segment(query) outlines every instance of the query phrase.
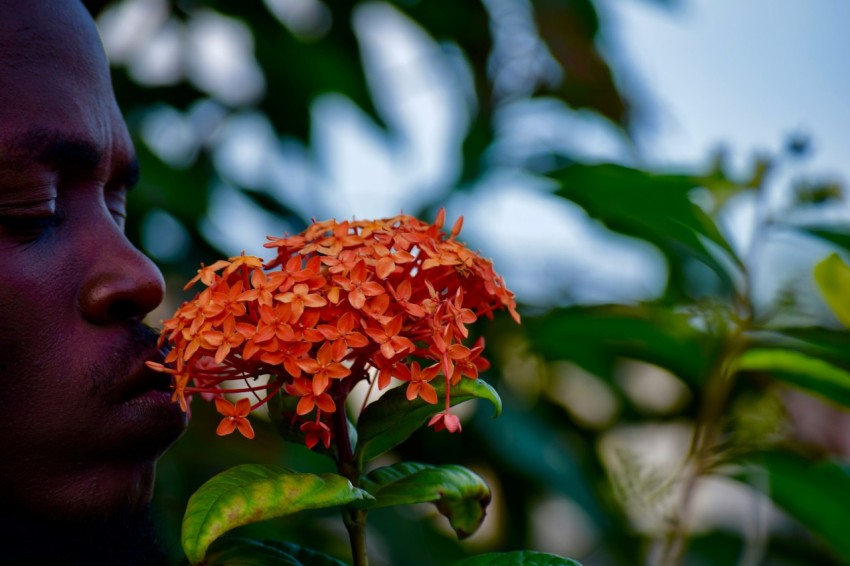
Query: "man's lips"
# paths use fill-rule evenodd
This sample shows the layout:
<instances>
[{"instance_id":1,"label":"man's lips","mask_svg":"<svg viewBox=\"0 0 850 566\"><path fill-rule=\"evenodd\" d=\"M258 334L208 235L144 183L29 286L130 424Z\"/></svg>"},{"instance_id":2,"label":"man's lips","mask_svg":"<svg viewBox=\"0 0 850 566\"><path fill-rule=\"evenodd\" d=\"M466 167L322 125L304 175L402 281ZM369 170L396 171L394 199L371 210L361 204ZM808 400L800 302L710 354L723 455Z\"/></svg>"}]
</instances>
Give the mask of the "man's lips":
<instances>
[{"instance_id":1,"label":"man's lips","mask_svg":"<svg viewBox=\"0 0 850 566\"><path fill-rule=\"evenodd\" d=\"M158 350L153 350L146 355L140 356L127 378L123 379L117 389L119 402L125 402L151 392L172 392L172 377L168 374L155 371L146 365L147 360L159 363L163 362L165 352Z\"/></svg>"}]
</instances>

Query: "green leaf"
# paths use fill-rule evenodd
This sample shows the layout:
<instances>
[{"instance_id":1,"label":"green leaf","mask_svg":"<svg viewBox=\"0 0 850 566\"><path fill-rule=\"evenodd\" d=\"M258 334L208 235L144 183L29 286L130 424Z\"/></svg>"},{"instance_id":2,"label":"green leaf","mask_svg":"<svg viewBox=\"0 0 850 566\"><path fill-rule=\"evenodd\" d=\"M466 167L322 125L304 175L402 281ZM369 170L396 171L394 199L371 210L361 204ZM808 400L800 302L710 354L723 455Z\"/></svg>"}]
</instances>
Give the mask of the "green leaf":
<instances>
[{"instance_id":1,"label":"green leaf","mask_svg":"<svg viewBox=\"0 0 850 566\"><path fill-rule=\"evenodd\" d=\"M210 546L205 558L205 563L223 566L344 566L345 563L325 554L290 543L265 540L261 541L237 537L230 537L226 536L217 540Z\"/></svg>"},{"instance_id":2,"label":"green leaf","mask_svg":"<svg viewBox=\"0 0 850 566\"><path fill-rule=\"evenodd\" d=\"M599 19L592 2L556 2L545 0L535 0L534 5L535 19L541 37L546 43L550 52L563 71L563 78L555 88L546 89L561 98L574 108L588 108L604 116L621 127L629 126L629 103L624 93L619 90L610 67L598 49L597 34L599 27ZM540 85L545 89L547 85Z\"/></svg>"},{"instance_id":3,"label":"green leaf","mask_svg":"<svg viewBox=\"0 0 850 566\"><path fill-rule=\"evenodd\" d=\"M496 553L491 553L479 555L453 562L450 566L521 566L525 565L542 566L582 566L578 561L551 554L531 551L514 551L516 552Z\"/></svg>"},{"instance_id":4,"label":"green leaf","mask_svg":"<svg viewBox=\"0 0 850 566\"><path fill-rule=\"evenodd\" d=\"M711 366L710 359L715 345L692 327L687 313L677 313L666 308L644 305L635 307L622 306L556 308L543 316L523 320L523 326L530 340L532 349L549 360L568 360L603 378L613 381L614 366L620 358L636 359L663 367L689 383L702 383Z\"/></svg>"},{"instance_id":5,"label":"green leaf","mask_svg":"<svg viewBox=\"0 0 850 566\"><path fill-rule=\"evenodd\" d=\"M850 407L850 373L820 359L796 351L773 349L754 349L746 352L739 357L736 365L739 370L764 372L776 379L819 395L829 400Z\"/></svg>"},{"instance_id":6,"label":"green leaf","mask_svg":"<svg viewBox=\"0 0 850 566\"><path fill-rule=\"evenodd\" d=\"M792 453L776 451L762 454L755 462L764 466L769 479L768 488L771 499L813 533L829 544L840 555L842 564L850 559L850 539L847 535L847 526L850 522L850 468L831 461L815 462ZM742 473L736 479L747 482L750 478ZM754 481L757 488L765 482Z\"/></svg>"},{"instance_id":7,"label":"green leaf","mask_svg":"<svg viewBox=\"0 0 850 566\"><path fill-rule=\"evenodd\" d=\"M847 297L847 290L850 286L850 268L837 254L833 253L814 267L814 278L825 300L841 323L846 327L850 328L850 301Z\"/></svg>"},{"instance_id":8,"label":"green leaf","mask_svg":"<svg viewBox=\"0 0 850 566\"><path fill-rule=\"evenodd\" d=\"M404 441L430 417L442 410L442 405L431 405L419 398L409 402L404 387L396 387L365 408L357 423L359 442L356 449L355 459L362 462L370 461ZM475 380L463 379L450 390L452 406L470 399L486 399L492 402L496 409L495 417L500 414L502 405L500 397L491 386L479 378ZM443 399L446 389L444 380L440 379L433 384L439 398Z\"/></svg>"},{"instance_id":9,"label":"green leaf","mask_svg":"<svg viewBox=\"0 0 850 566\"><path fill-rule=\"evenodd\" d=\"M599 482L599 475L587 468L588 454L583 452L590 449L581 442L571 441L568 433L554 423L545 410L530 411L519 409L508 404L502 417L484 426L476 414L476 431L480 433L487 450L483 453L497 469L505 470L510 477L518 477L521 486L534 490L541 489L559 493L576 502L600 531L608 531L616 517L606 514L606 510L600 504L594 482Z\"/></svg>"},{"instance_id":10,"label":"green leaf","mask_svg":"<svg viewBox=\"0 0 850 566\"><path fill-rule=\"evenodd\" d=\"M793 226L802 231L815 236L850 251L850 233L845 226L812 225L806 226Z\"/></svg>"},{"instance_id":11,"label":"green leaf","mask_svg":"<svg viewBox=\"0 0 850 566\"><path fill-rule=\"evenodd\" d=\"M210 544L227 531L246 524L283 516L307 509L314 509L346 504L371 497L367 492L353 487L347 479L334 474L316 474L293 473L284 469L251 464L237 466L218 474L201 486L189 500L182 527L181 542L184 551L191 564L202 560Z\"/></svg>"},{"instance_id":12,"label":"green leaf","mask_svg":"<svg viewBox=\"0 0 850 566\"><path fill-rule=\"evenodd\" d=\"M556 194L573 201L613 230L644 239L658 246L670 261L671 269L680 269L682 253L700 260L709 267L730 287L738 277L740 261L712 218L690 200L689 192L702 186L701 179L686 175L656 175L617 165L585 165L575 164L549 175L560 184Z\"/></svg>"},{"instance_id":13,"label":"green leaf","mask_svg":"<svg viewBox=\"0 0 850 566\"><path fill-rule=\"evenodd\" d=\"M794 349L834 363L850 365L850 333L843 329L829 329L821 327L797 327L770 331L762 331L755 335L760 342L770 347L778 347Z\"/></svg>"},{"instance_id":14,"label":"green leaf","mask_svg":"<svg viewBox=\"0 0 850 566\"><path fill-rule=\"evenodd\" d=\"M460 538L466 538L475 532L483 521L491 496L490 489L482 478L466 468L456 465L435 466L418 463L400 463L391 466L375 469L363 478L361 485L375 497L374 507L384 507L429 502L433 502L441 513L448 518L452 527Z\"/></svg>"}]
</instances>

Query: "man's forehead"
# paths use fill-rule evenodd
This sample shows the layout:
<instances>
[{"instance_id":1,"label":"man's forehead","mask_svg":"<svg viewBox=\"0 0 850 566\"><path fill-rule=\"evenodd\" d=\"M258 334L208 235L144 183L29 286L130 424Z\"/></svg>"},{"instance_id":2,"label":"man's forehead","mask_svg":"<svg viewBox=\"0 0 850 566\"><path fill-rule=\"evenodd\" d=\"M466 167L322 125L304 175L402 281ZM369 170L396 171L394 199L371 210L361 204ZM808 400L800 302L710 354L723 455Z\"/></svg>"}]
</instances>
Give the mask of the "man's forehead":
<instances>
[{"instance_id":1,"label":"man's forehead","mask_svg":"<svg viewBox=\"0 0 850 566\"><path fill-rule=\"evenodd\" d=\"M0 0L0 30L18 32L30 32L53 28L57 25L74 21L78 24L83 21L91 21L91 17L85 7L77 0L28 0L24 2L17 0Z\"/></svg>"},{"instance_id":2,"label":"man's forehead","mask_svg":"<svg viewBox=\"0 0 850 566\"><path fill-rule=\"evenodd\" d=\"M85 51L85 56L92 57L101 52L99 38L91 16L78 0L29 0L25 2L5 0L0 0L0 59L4 66L9 63L20 63L19 56L42 52L61 52L72 47L78 52Z\"/></svg>"},{"instance_id":3,"label":"man's forehead","mask_svg":"<svg viewBox=\"0 0 850 566\"><path fill-rule=\"evenodd\" d=\"M93 170L100 165L112 170L133 161L132 145L114 99L107 61L92 19L79 0L30 0L23 2L0 0L0 159L7 162L17 159L23 162L46 164L57 169Z\"/></svg>"}]
</instances>

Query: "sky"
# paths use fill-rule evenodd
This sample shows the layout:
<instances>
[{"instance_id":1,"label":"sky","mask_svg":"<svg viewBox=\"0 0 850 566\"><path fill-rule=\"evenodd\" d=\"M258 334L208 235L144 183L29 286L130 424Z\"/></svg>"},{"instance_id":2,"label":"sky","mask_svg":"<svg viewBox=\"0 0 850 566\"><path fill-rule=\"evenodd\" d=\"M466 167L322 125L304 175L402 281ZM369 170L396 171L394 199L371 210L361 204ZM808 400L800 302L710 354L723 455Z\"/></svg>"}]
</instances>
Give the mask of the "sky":
<instances>
[{"instance_id":1,"label":"sky","mask_svg":"<svg viewBox=\"0 0 850 566\"><path fill-rule=\"evenodd\" d=\"M845 27L850 18L850 3L840 0L678 0L674 9L664 9L647 0L604 0L602 7L614 20L610 51L625 59L621 67L634 75L648 95L653 125L644 132L642 149L648 160L661 163L693 163L704 159L719 143L729 147L734 159L745 162L754 151L776 152L791 133L799 132L812 137L815 152L810 167L848 177L850 146L850 108L846 97L850 90L850 40Z\"/></svg>"}]
</instances>

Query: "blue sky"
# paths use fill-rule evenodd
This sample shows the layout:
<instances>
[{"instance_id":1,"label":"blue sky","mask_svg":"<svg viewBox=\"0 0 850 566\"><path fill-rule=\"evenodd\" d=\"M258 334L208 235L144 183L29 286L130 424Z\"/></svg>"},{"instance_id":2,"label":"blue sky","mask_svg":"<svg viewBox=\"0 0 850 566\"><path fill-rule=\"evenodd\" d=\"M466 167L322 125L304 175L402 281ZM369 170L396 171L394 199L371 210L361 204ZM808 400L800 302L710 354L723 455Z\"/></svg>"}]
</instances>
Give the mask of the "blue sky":
<instances>
[{"instance_id":1,"label":"blue sky","mask_svg":"<svg viewBox=\"0 0 850 566\"><path fill-rule=\"evenodd\" d=\"M662 163L693 163L703 159L719 144L727 145L739 163L757 150L776 152L789 134L799 131L812 136L815 152L809 167L846 176L850 166L850 107L847 97L850 92L850 40L846 26L850 19L850 3L840 0L679 0L673 9L662 9L650 1L618 0L601 4L615 22L614 34L608 38L612 52L624 57L623 66L647 93L654 126L643 134L641 148L648 159Z\"/></svg>"}]
</instances>

